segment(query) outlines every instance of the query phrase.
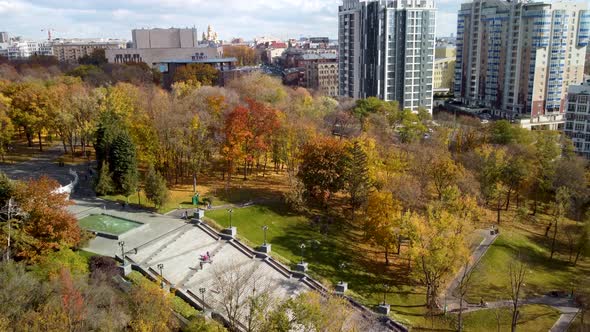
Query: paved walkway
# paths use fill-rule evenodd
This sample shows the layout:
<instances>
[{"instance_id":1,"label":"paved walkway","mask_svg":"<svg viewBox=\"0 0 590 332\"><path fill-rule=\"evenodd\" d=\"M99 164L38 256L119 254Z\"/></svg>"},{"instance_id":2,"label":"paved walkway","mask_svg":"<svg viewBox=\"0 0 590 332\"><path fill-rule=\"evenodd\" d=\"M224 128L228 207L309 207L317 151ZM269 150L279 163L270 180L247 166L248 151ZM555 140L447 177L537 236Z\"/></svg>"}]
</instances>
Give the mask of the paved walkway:
<instances>
[{"instance_id":1,"label":"paved walkway","mask_svg":"<svg viewBox=\"0 0 590 332\"><path fill-rule=\"evenodd\" d=\"M468 273L471 273L474 268L479 262L487 251L497 238L498 234L492 235L489 229L481 230L477 230L478 233L483 236L483 239L473 252L470 261ZM461 269L450 282L439 298L439 303L446 303L447 307L447 310L451 311L459 309L460 304L459 299L454 296L455 290L459 286L463 273L463 269ZM465 300L462 306L467 307L468 304Z\"/></svg>"},{"instance_id":2,"label":"paved walkway","mask_svg":"<svg viewBox=\"0 0 590 332\"><path fill-rule=\"evenodd\" d=\"M550 306L559 311L561 315L549 332L566 332L571 323L579 311L572 299L568 297L562 297L542 296L528 299L521 299L518 305L533 304L541 304ZM463 270L461 269L447 287L439 299L439 303L446 303L448 312L458 311L460 306L460 301L454 295L463 275ZM485 237L482 241L475 249L470 259L471 263L468 272L470 274L497 238L498 235L491 235L489 230L477 230ZM484 306L477 304L471 304L464 300L463 303L463 312L469 312L487 309L499 308L512 306L512 301L508 300L489 302Z\"/></svg>"},{"instance_id":3,"label":"paved walkway","mask_svg":"<svg viewBox=\"0 0 590 332\"><path fill-rule=\"evenodd\" d=\"M30 178L36 178L42 175L46 175L56 180L62 185L67 185L73 180L71 175L67 172L69 168L75 169L82 167L78 166L70 166L68 165L61 167L57 164L56 159L63 154L63 150L59 144L51 146L44 146L44 151L27 161L16 163L0 163L0 170L8 175L9 178L23 180Z\"/></svg>"}]
</instances>

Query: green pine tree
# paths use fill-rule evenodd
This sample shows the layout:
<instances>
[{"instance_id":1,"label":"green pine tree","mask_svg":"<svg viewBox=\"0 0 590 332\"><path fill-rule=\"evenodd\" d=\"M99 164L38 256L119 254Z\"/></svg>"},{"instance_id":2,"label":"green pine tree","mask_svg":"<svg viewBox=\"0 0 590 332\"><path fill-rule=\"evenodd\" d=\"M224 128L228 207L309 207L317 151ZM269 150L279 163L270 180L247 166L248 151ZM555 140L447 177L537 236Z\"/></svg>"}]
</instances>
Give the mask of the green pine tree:
<instances>
[{"instance_id":1,"label":"green pine tree","mask_svg":"<svg viewBox=\"0 0 590 332\"><path fill-rule=\"evenodd\" d=\"M144 187L146 197L155 204L157 208L161 207L167 201L168 197L168 191L165 180L162 175L155 170L151 164L146 175Z\"/></svg>"},{"instance_id":2,"label":"green pine tree","mask_svg":"<svg viewBox=\"0 0 590 332\"><path fill-rule=\"evenodd\" d=\"M94 186L95 192L100 196L106 195L110 194L114 192L114 184L112 179L112 175L110 172L108 164L104 161L99 173Z\"/></svg>"},{"instance_id":3,"label":"green pine tree","mask_svg":"<svg viewBox=\"0 0 590 332\"><path fill-rule=\"evenodd\" d=\"M350 204L353 210L353 213L365 203L372 187L371 178L370 180L368 165L368 158L366 153L358 142L355 142L349 149L349 155L346 180L346 190L348 191L350 199Z\"/></svg>"},{"instance_id":4,"label":"green pine tree","mask_svg":"<svg viewBox=\"0 0 590 332\"><path fill-rule=\"evenodd\" d=\"M109 166L113 173L113 180L115 184L116 192L128 196L135 192L137 188L137 169L136 148L129 135L126 131L123 131L115 138L109 152Z\"/></svg>"}]
</instances>

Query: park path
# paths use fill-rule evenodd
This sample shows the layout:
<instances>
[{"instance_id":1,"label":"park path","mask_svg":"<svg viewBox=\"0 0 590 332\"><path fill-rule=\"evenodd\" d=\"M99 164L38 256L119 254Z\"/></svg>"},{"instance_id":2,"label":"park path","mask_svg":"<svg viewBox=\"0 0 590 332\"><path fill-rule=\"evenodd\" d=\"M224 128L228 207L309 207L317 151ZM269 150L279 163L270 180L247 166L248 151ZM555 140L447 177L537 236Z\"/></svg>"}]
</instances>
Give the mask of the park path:
<instances>
[{"instance_id":1,"label":"park path","mask_svg":"<svg viewBox=\"0 0 590 332\"><path fill-rule=\"evenodd\" d=\"M468 272L469 274L474 269L487 251L497 238L499 234L491 234L490 229L482 229L475 231L484 237L483 239L473 252L470 258L470 264ZM461 269L450 282L439 298L439 303L445 303L449 311L455 310L459 308L460 303L459 299L454 296L455 291L459 285L463 273L463 269ZM468 304L465 300L463 305L465 308Z\"/></svg>"},{"instance_id":2,"label":"park path","mask_svg":"<svg viewBox=\"0 0 590 332\"><path fill-rule=\"evenodd\" d=\"M565 297L542 296L526 299L521 299L519 305L532 304L541 304L553 307L561 313L559 318L550 330L550 332L566 332L579 311L571 297ZM445 303L449 312L458 311L460 306L460 301L454 295L463 274L462 268L447 286L445 290L439 299L439 303ZM477 230L485 237L473 252L470 260L471 264L468 270L470 274L497 238L498 234L492 235L489 229L486 230ZM463 312L470 312L480 310L509 307L512 306L512 300L501 300L503 301L487 302L485 306L470 304L466 301L463 301Z\"/></svg>"}]
</instances>

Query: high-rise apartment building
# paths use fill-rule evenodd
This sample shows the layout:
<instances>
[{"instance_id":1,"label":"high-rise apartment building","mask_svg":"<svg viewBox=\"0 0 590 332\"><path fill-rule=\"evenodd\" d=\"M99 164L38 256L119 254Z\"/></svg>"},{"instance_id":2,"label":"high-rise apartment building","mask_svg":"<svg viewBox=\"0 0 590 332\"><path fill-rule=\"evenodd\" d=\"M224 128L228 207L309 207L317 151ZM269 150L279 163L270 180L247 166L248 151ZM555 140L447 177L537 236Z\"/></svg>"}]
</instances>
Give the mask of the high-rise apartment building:
<instances>
[{"instance_id":1,"label":"high-rise apartment building","mask_svg":"<svg viewBox=\"0 0 590 332\"><path fill-rule=\"evenodd\" d=\"M343 5L339 7L339 95L355 98L364 98L373 96L386 100L397 100L405 108L415 111L421 106L431 110L433 93L433 72L435 37L435 9L433 0L344 0Z\"/></svg>"},{"instance_id":2,"label":"high-rise apartment building","mask_svg":"<svg viewBox=\"0 0 590 332\"><path fill-rule=\"evenodd\" d=\"M582 85L570 86L568 90L566 114L565 134L572 139L575 152L583 156L588 159L590 159L590 75Z\"/></svg>"},{"instance_id":3,"label":"high-rise apartment building","mask_svg":"<svg viewBox=\"0 0 590 332\"><path fill-rule=\"evenodd\" d=\"M488 107L497 115L509 118L528 119L528 127L540 127L556 129L558 124L563 123L563 116L567 86L574 84L579 84L583 78L584 56L590 35L590 13L584 3L564 2L551 3L495 0L477 0L462 4L458 14L456 67L454 89L455 96L469 106Z\"/></svg>"}]
</instances>

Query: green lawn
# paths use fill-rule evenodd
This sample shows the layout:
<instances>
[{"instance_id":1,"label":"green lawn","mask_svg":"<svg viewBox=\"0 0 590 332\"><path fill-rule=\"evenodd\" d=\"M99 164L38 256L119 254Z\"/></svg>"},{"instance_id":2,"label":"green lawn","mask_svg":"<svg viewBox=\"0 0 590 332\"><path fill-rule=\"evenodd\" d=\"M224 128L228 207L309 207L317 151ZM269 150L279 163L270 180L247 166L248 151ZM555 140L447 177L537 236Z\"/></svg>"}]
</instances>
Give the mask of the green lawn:
<instances>
[{"instance_id":1,"label":"green lawn","mask_svg":"<svg viewBox=\"0 0 590 332\"><path fill-rule=\"evenodd\" d=\"M465 314L465 331L484 332L498 330L498 316L500 323L500 331L510 331L512 317L510 308L503 308L501 309L490 309L477 311ZM525 305L520 308L520 316L517 327L518 331L548 331L553 325L561 314L556 309L543 305Z\"/></svg>"},{"instance_id":2,"label":"green lawn","mask_svg":"<svg viewBox=\"0 0 590 332\"><path fill-rule=\"evenodd\" d=\"M392 304L392 316L407 324L423 323L425 308L425 297L422 287L402 283L403 276L398 276L382 273L384 267L382 263L376 265L365 257L350 232L349 226L335 221L328 227L328 236L320 234L318 227L313 225L307 217L289 213L282 203L277 202L264 206L253 206L245 208L233 208L232 223L238 230L238 237L254 247L263 243L263 235L262 226L268 225L267 241L272 244L272 255L293 266L301 259L300 243L305 243L305 259L310 265L310 275L322 281L327 285L332 285L342 279L348 282L350 295L370 307L382 302L383 292L383 282L392 285L387 298L388 303ZM229 212L225 209L206 211L205 216L222 227L229 227ZM346 263L344 269L339 269L340 263Z\"/></svg>"},{"instance_id":3,"label":"green lawn","mask_svg":"<svg viewBox=\"0 0 590 332\"><path fill-rule=\"evenodd\" d=\"M180 208L194 208L191 201L193 194L192 192L171 190L169 192L169 200L161 207L156 210L160 213L164 213ZM140 205L145 208L155 209L155 205L146 199L145 193L142 191L139 198L137 193L130 196L129 199L129 204ZM121 195L109 195L100 197L106 200L115 201L126 202L127 198Z\"/></svg>"},{"instance_id":4,"label":"green lawn","mask_svg":"<svg viewBox=\"0 0 590 332\"><path fill-rule=\"evenodd\" d=\"M471 312L464 314L464 331L471 332L511 331L511 308L501 308L499 309L488 309ZM519 307L520 317L517 324L517 331L548 331L560 316L560 314L557 310L545 305L526 305ZM419 321L415 321L411 331L452 331L456 329L457 323L457 316L453 314L441 315L430 318L425 317Z\"/></svg>"},{"instance_id":5,"label":"green lawn","mask_svg":"<svg viewBox=\"0 0 590 332\"><path fill-rule=\"evenodd\" d=\"M232 215L232 224L238 228L238 237L245 240L250 244L254 246L260 246L264 241L264 233L262 229L264 225L268 225L267 236L267 242L272 243L272 251L290 262L295 262L301 259L299 245L304 242L308 248L305 252L306 260L314 261L323 254L323 249L327 244L322 245L324 238L318 236L318 233L311 228L306 217L285 212L286 208L280 203L275 203L267 206L254 206L243 208L234 208ZM229 226L229 212L225 209L206 211L205 216L213 220L219 225L224 228ZM318 244L313 240L320 241Z\"/></svg>"},{"instance_id":6,"label":"green lawn","mask_svg":"<svg viewBox=\"0 0 590 332\"><path fill-rule=\"evenodd\" d=\"M391 305L391 316L398 321L415 329L433 329L446 330L453 329L456 323L456 315L450 314L431 317L426 316L424 288L417 284L416 268L408 275L404 260L392 256L393 266L386 269L382 262L375 262L375 256L367 257L359 244L363 241L352 231L347 223L335 220L328 228L328 236L321 234L308 217L290 213L282 203L277 202L267 205L233 209L232 224L238 228L238 236L251 246L261 245L263 241L262 226L268 225L267 241L272 244L273 255L293 265L300 260L300 243L306 243L305 259L310 265L310 274L328 286L344 279L349 283L349 295L370 307L377 305L383 298L383 282L391 285L386 301ZM505 263L516 257L514 253L518 249L530 257L532 270L540 272L530 276L526 289L531 295L547 287L567 284L575 269L563 268L563 262L547 263L545 250L520 233L504 232L482 261L474 274L474 290L470 295L471 300L478 300L484 293L486 301L492 301L495 295L500 298L508 281L502 280L508 268ZM524 331L535 331L548 330L559 316L553 309L543 306L524 306L520 328ZM494 310L484 310L466 315L466 331L496 331L496 319ZM229 227L229 214L226 209L206 211L206 217L221 227ZM503 331L509 328L509 314L507 310L500 310ZM480 243L481 235L475 235L470 239L470 243ZM338 267L343 261L347 264L343 270Z\"/></svg>"},{"instance_id":7,"label":"green lawn","mask_svg":"<svg viewBox=\"0 0 590 332\"><path fill-rule=\"evenodd\" d=\"M509 298L509 263L520 259L526 263L528 272L525 278L524 296L528 297L539 296L553 290L570 291L573 285L577 285L579 278L590 273L587 265L580 264L575 268L563 260L549 259L549 250L543 243L549 241L544 241L534 234L515 229L510 231L504 231L490 248L473 272L471 290L468 294L468 302L478 302L482 296L486 302Z\"/></svg>"}]
</instances>

